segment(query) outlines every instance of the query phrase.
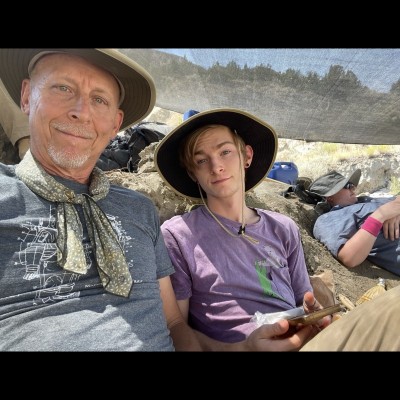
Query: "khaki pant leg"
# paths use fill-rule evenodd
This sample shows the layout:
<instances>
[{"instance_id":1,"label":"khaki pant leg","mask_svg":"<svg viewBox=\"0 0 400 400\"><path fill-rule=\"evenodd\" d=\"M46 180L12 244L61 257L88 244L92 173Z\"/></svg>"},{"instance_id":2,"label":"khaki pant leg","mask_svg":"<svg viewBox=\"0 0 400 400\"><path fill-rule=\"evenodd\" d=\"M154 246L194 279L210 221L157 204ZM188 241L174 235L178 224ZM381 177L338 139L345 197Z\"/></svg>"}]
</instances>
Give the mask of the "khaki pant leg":
<instances>
[{"instance_id":1,"label":"khaki pant leg","mask_svg":"<svg viewBox=\"0 0 400 400\"><path fill-rule=\"evenodd\" d=\"M321 332L303 347L300 351L400 351L400 285L383 294L358 306L353 310L349 312Z\"/></svg>"},{"instance_id":2,"label":"khaki pant leg","mask_svg":"<svg viewBox=\"0 0 400 400\"><path fill-rule=\"evenodd\" d=\"M15 146L16 142L20 139L25 137L29 137L28 118L21 110L13 101L9 95L2 81L0 79L0 124L11 143Z\"/></svg>"}]
</instances>

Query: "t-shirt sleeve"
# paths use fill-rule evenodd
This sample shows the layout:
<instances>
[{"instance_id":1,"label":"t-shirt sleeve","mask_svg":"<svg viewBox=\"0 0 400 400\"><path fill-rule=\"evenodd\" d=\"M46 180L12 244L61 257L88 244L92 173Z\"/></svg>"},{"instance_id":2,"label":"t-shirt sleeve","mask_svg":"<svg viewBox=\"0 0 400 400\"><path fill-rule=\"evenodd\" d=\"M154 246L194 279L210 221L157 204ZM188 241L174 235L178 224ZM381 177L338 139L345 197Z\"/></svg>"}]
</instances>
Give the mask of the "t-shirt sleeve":
<instances>
[{"instance_id":1,"label":"t-shirt sleeve","mask_svg":"<svg viewBox=\"0 0 400 400\"><path fill-rule=\"evenodd\" d=\"M166 221L161 225L161 230L169 256L175 271L171 276L171 281L177 300L184 300L190 298L192 295L192 281L190 271L182 251L185 246L183 245L182 235L175 235L173 232L173 225L177 222L176 218L181 218L176 216L173 220Z\"/></svg>"},{"instance_id":2,"label":"t-shirt sleeve","mask_svg":"<svg viewBox=\"0 0 400 400\"><path fill-rule=\"evenodd\" d=\"M157 269L157 280L170 275L174 273L174 269L172 265L163 238L161 232L156 241L155 248L156 259Z\"/></svg>"}]
</instances>

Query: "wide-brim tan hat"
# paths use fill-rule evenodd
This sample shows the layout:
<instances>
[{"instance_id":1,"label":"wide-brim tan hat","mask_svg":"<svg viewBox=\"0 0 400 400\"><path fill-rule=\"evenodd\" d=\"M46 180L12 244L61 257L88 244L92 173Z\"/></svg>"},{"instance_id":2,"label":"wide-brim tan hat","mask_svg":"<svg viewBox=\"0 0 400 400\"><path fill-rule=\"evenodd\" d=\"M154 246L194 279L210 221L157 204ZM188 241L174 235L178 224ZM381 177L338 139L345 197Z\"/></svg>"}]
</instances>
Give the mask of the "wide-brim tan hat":
<instances>
[{"instance_id":1,"label":"wide-brim tan hat","mask_svg":"<svg viewBox=\"0 0 400 400\"><path fill-rule=\"evenodd\" d=\"M123 89L123 97L120 107L124 113L124 119L120 129L124 130L146 117L152 110L155 104L156 98L156 94L155 85L153 79L145 69L125 55L114 49L62 49L58 48L32 49L10 49L0 48L0 77L4 85L14 102L20 107L20 97L22 80L28 77L28 68L31 60L43 53L64 53L73 54L84 58L95 65L108 71L116 77Z\"/></svg>"},{"instance_id":2,"label":"wide-brim tan hat","mask_svg":"<svg viewBox=\"0 0 400 400\"><path fill-rule=\"evenodd\" d=\"M316 179L309 187L309 191L325 197L331 196L339 192L349 181L356 186L358 186L361 176L361 169L356 169L348 178L336 171L331 171L324 175Z\"/></svg>"},{"instance_id":3,"label":"wide-brim tan hat","mask_svg":"<svg viewBox=\"0 0 400 400\"><path fill-rule=\"evenodd\" d=\"M238 109L222 108L202 112L194 115L185 121L172 131L157 145L154 156L155 167L167 185L180 195L196 200L201 199L198 186L189 176L185 168L180 165L179 156L180 144L185 137L200 127L211 124L219 124L227 126L236 131L238 135L242 137L246 145L250 145L254 151L253 159L250 167L246 169L245 188L246 192L256 187L266 177L274 162L278 146L277 141L277 136L273 128L263 121L247 112Z\"/></svg>"}]
</instances>

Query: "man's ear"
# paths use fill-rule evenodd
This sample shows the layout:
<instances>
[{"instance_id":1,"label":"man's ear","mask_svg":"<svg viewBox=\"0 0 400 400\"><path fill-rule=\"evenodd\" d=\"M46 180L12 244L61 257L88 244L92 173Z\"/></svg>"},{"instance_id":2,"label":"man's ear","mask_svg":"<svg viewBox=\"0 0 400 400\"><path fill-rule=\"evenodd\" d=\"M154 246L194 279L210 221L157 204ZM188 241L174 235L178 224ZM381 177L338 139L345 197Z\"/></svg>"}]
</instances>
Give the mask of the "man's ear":
<instances>
[{"instance_id":1,"label":"man's ear","mask_svg":"<svg viewBox=\"0 0 400 400\"><path fill-rule=\"evenodd\" d=\"M115 125L113 131L110 136L110 140L114 139L118 133L122 124L124 116L124 114L122 110L118 110L118 111L115 118Z\"/></svg>"},{"instance_id":2,"label":"man's ear","mask_svg":"<svg viewBox=\"0 0 400 400\"><path fill-rule=\"evenodd\" d=\"M24 113L29 116L30 108L29 100L30 92L30 80L28 79L24 79L22 83L21 92L20 106L23 113Z\"/></svg>"}]
</instances>

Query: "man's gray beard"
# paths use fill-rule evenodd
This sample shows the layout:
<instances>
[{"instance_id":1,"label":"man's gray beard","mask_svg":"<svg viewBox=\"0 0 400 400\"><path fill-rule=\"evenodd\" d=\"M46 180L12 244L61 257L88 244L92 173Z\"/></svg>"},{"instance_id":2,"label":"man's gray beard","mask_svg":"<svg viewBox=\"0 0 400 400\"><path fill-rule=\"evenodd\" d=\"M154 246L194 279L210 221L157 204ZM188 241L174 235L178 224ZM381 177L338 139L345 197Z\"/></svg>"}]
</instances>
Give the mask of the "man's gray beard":
<instances>
[{"instance_id":1,"label":"man's gray beard","mask_svg":"<svg viewBox=\"0 0 400 400\"><path fill-rule=\"evenodd\" d=\"M56 148L50 144L48 150L49 155L55 164L63 168L76 169L81 168L88 159L89 158L87 154L81 155L72 155Z\"/></svg>"}]
</instances>

